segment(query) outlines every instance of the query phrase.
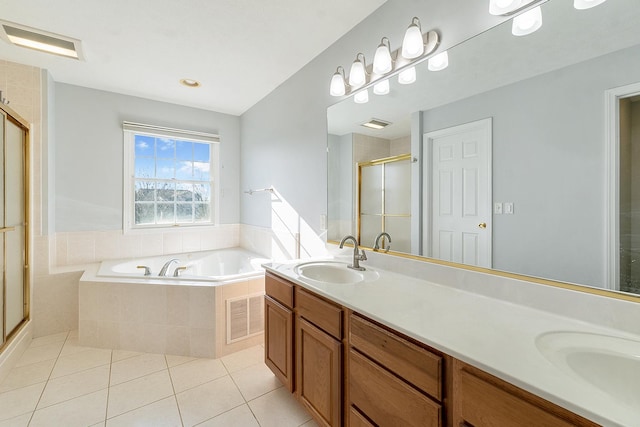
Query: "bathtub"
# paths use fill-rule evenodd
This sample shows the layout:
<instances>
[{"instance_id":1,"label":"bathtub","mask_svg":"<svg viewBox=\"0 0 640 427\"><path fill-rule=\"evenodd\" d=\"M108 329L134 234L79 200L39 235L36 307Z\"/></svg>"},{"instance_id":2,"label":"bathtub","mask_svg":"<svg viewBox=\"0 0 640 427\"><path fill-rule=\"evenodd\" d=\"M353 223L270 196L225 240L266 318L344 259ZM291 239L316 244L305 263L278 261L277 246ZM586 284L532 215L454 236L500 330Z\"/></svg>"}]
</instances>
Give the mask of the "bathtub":
<instances>
[{"instance_id":1,"label":"bathtub","mask_svg":"<svg viewBox=\"0 0 640 427\"><path fill-rule=\"evenodd\" d=\"M260 265L270 260L241 248L217 250L125 260L107 261L86 270L79 282L79 341L81 345L140 352L216 358L262 343L264 327L264 271ZM171 259L177 259L167 271L167 276L157 276L162 266ZM152 274L145 276L145 270L136 267L146 265ZM187 267L179 270L179 276L174 278L174 270L181 267Z\"/></svg>"},{"instance_id":2,"label":"bathtub","mask_svg":"<svg viewBox=\"0 0 640 427\"><path fill-rule=\"evenodd\" d=\"M271 260L241 248L230 248L218 250L142 258L137 259L106 261L102 262L96 274L99 277L130 278L135 279L181 281L200 281L209 282L213 285L223 282L230 282L260 276L265 272L261 265ZM163 266L172 259L178 260L168 268L165 276L158 276ZM144 267L148 267L151 274L146 276ZM174 275L178 268L178 276Z\"/></svg>"}]
</instances>

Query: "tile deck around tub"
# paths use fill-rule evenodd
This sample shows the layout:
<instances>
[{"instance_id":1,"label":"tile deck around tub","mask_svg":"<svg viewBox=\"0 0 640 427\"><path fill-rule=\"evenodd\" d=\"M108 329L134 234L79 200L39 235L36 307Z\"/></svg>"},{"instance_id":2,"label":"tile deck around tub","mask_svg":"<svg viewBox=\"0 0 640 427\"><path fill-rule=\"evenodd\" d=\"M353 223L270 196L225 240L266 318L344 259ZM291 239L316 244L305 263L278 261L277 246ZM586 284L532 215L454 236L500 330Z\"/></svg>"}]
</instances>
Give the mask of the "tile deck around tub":
<instances>
[{"instance_id":1,"label":"tile deck around tub","mask_svg":"<svg viewBox=\"0 0 640 427\"><path fill-rule=\"evenodd\" d=\"M217 359L207 359L116 350L97 349L77 345L77 331L34 339L17 364L0 385L0 427L46 427L99 426L105 427L138 425L142 426L261 427L272 426L313 427L317 426L310 416L282 386L263 362L263 347L257 346Z\"/></svg>"}]
</instances>

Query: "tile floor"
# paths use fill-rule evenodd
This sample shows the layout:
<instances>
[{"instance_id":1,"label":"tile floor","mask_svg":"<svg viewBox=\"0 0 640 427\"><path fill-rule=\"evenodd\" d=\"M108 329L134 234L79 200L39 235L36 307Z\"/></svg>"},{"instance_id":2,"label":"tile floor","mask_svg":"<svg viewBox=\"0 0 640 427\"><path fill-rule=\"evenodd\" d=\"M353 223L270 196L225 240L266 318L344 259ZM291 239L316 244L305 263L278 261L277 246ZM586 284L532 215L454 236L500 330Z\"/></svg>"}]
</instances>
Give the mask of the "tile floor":
<instances>
[{"instance_id":1,"label":"tile floor","mask_svg":"<svg viewBox=\"0 0 640 427\"><path fill-rule=\"evenodd\" d=\"M77 426L149 426L256 427L317 426L308 414L280 384L263 362L263 346L258 346L218 359L200 359L187 357L101 349L79 346L76 331L34 339L18 363L0 386L0 427Z\"/></svg>"}]
</instances>

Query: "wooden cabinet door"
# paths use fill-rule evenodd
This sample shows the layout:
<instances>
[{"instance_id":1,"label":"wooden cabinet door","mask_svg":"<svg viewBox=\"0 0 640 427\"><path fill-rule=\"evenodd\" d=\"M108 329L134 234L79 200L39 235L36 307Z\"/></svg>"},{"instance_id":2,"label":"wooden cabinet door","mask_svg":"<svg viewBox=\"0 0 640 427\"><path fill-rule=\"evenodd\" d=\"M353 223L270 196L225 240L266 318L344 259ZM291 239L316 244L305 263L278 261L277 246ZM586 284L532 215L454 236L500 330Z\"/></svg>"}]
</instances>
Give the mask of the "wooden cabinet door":
<instances>
[{"instance_id":1,"label":"wooden cabinet door","mask_svg":"<svg viewBox=\"0 0 640 427\"><path fill-rule=\"evenodd\" d=\"M296 392L300 401L313 413L315 419L318 424L325 426L340 426L342 422L341 410L342 394L341 380L342 374L342 343L332 337L302 318L298 316L296 328L296 346L297 350L296 371Z\"/></svg>"},{"instance_id":2,"label":"wooden cabinet door","mask_svg":"<svg viewBox=\"0 0 640 427\"><path fill-rule=\"evenodd\" d=\"M291 393L294 385L293 376L293 312L268 296L265 296L265 363Z\"/></svg>"}]
</instances>

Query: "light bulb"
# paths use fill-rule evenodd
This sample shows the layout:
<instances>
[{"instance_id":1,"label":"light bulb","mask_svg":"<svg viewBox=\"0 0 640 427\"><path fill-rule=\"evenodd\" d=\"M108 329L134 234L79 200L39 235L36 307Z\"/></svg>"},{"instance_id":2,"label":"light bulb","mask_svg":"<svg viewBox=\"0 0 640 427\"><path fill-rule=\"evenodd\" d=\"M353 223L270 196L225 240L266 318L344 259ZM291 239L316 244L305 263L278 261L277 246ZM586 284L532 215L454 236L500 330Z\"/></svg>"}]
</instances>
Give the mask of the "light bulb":
<instances>
[{"instance_id":1,"label":"light bulb","mask_svg":"<svg viewBox=\"0 0 640 427\"><path fill-rule=\"evenodd\" d=\"M417 17L414 17L411 24L406 31L404 37L402 47L402 55L404 58L411 59L421 56L424 52L424 43L419 20Z\"/></svg>"},{"instance_id":2,"label":"light bulb","mask_svg":"<svg viewBox=\"0 0 640 427\"><path fill-rule=\"evenodd\" d=\"M354 99L355 103L361 104L366 103L367 103L369 99L368 96L368 88L364 90L359 92L355 94Z\"/></svg>"},{"instance_id":3,"label":"light bulb","mask_svg":"<svg viewBox=\"0 0 640 427\"><path fill-rule=\"evenodd\" d=\"M444 51L428 59L428 69L431 71L438 71L443 70L448 67L448 55L447 51Z\"/></svg>"},{"instance_id":4,"label":"light bulb","mask_svg":"<svg viewBox=\"0 0 640 427\"><path fill-rule=\"evenodd\" d=\"M415 67L411 67L402 71L398 76L398 82L401 84L410 84L415 82L416 80L416 72Z\"/></svg>"},{"instance_id":5,"label":"light bulb","mask_svg":"<svg viewBox=\"0 0 640 427\"><path fill-rule=\"evenodd\" d=\"M373 93L377 95L385 95L389 93L390 89L389 80L384 80L380 82L375 84L373 88Z\"/></svg>"},{"instance_id":6,"label":"light bulb","mask_svg":"<svg viewBox=\"0 0 640 427\"><path fill-rule=\"evenodd\" d=\"M376 50L374 57L373 66L373 73L380 75L385 74L393 70L392 61L390 51L390 47L388 39L385 36ZM387 44L384 43L386 39Z\"/></svg>"},{"instance_id":7,"label":"light bulb","mask_svg":"<svg viewBox=\"0 0 640 427\"><path fill-rule=\"evenodd\" d=\"M349 84L353 87L358 87L364 85L366 82L366 71L364 63L364 55L360 52L356 57L356 58L351 67L349 75ZM362 61L358 58L362 55Z\"/></svg>"},{"instance_id":8,"label":"light bulb","mask_svg":"<svg viewBox=\"0 0 640 427\"><path fill-rule=\"evenodd\" d=\"M605 2L607 0L574 0L574 8L580 10L588 9L599 5Z\"/></svg>"},{"instance_id":9,"label":"light bulb","mask_svg":"<svg viewBox=\"0 0 640 427\"><path fill-rule=\"evenodd\" d=\"M530 34L538 30L542 25L542 14L540 6L538 6L530 10L517 16L513 19L512 30L512 34L518 36L522 36Z\"/></svg>"},{"instance_id":10,"label":"light bulb","mask_svg":"<svg viewBox=\"0 0 640 427\"><path fill-rule=\"evenodd\" d=\"M513 11L517 9L523 5L523 0L490 0L489 9L489 13L496 16L508 14Z\"/></svg>"},{"instance_id":11,"label":"light bulb","mask_svg":"<svg viewBox=\"0 0 640 427\"><path fill-rule=\"evenodd\" d=\"M342 96L346 94L344 71L340 65L337 70L332 77L330 85L330 95L335 96Z\"/></svg>"}]
</instances>

